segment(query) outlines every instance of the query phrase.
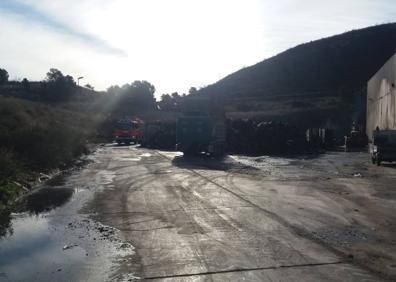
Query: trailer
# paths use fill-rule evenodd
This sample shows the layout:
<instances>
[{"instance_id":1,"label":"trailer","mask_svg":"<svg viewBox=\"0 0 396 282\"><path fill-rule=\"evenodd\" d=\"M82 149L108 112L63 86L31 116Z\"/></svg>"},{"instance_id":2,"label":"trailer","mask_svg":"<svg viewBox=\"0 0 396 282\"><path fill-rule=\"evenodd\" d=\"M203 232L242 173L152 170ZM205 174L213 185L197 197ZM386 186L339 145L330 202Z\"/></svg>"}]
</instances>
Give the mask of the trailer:
<instances>
[{"instance_id":1,"label":"trailer","mask_svg":"<svg viewBox=\"0 0 396 282\"><path fill-rule=\"evenodd\" d=\"M396 161L396 90L395 86L396 82L396 53L383 66L369 81L367 87L367 113L366 132L369 139L369 149L371 156L372 162L379 165L384 161Z\"/></svg>"},{"instance_id":2,"label":"trailer","mask_svg":"<svg viewBox=\"0 0 396 282\"><path fill-rule=\"evenodd\" d=\"M225 150L226 128L224 111L222 103L209 98L195 98L186 98L182 107L182 115L178 118L176 128L176 149L183 152L186 155L205 153L215 156L224 156Z\"/></svg>"},{"instance_id":3,"label":"trailer","mask_svg":"<svg viewBox=\"0 0 396 282\"><path fill-rule=\"evenodd\" d=\"M396 130L396 90L395 86L396 82L396 53L385 64L368 82L367 89L367 110L366 133L371 143L373 142L373 134L375 130Z\"/></svg>"}]
</instances>

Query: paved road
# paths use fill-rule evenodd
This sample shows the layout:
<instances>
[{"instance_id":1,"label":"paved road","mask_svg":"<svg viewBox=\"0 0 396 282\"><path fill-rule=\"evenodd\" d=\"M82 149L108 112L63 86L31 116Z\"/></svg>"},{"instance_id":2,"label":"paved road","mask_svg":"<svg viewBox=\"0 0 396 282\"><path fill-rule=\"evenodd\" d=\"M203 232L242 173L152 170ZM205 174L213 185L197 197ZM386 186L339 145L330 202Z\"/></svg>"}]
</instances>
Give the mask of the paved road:
<instances>
[{"instance_id":1,"label":"paved road","mask_svg":"<svg viewBox=\"0 0 396 282\"><path fill-rule=\"evenodd\" d=\"M183 158L180 153L105 145L88 157L92 162L81 169L41 184L21 201L21 213L12 214L8 227L0 229L0 281L134 281L137 276L147 280L172 281L369 281L396 280L396 178L395 166L376 167L370 164L367 153L329 153L312 158L297 158L229 156L220 161L208 158Z\"/></svg>"},{"instance_id":2,"label":"paved road","mask_svg":"<svg viewBox=\"0 0 396 282\"><path fill-rule=\"evenodd\" d=\"M244 163L244 159L229 157L222 162L201 158L185 159L177 153L142 149L134 147L116 147L106 146L96 154L96 169L112 174L112 178L102 191L98 192L85 211L95 212L94 218L102 223L116 228L121 231L123 238L134 246L136 254L128 260L128 264L122 265L118 272L131 272L145 280L182 281L381 281L380 277L367 270L345 253L329 244L323 243L324 239L310 232L311 228L320 230L345 219L330 211L317 222L309 221L304 227L304 213L311 213L308 206L296 207L293 201L306 204L301 199L307 200L320 211L322 202L304 188L304 181L319 182L325 183L327 179L313 178L312 173L295 175L293 171L287 170L290 160L274 159L257 169ZM299 186L301 191L299 197L291 198ZM285 176L291 177L293 182L281 182ZM274 168L285 166L283 171ZM323 219L335 221L325 223Z\"/></svg>"}]
</instances>

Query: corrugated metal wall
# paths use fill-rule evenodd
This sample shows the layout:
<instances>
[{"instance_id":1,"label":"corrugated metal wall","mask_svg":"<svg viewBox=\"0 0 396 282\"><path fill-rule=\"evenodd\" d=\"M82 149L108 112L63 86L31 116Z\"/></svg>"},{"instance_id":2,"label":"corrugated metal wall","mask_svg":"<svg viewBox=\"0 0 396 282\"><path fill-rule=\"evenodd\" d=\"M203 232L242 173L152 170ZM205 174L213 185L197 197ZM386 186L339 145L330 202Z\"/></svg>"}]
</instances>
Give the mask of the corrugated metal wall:
<instances>
[{"instance_id":1,"label":"corrugated metal wall","mask_svg":"<svg viewBox=\"0 0 396 282\"><path fill-rule=\"evenodd\" d=\"M372 140L372 132L376 129L377 125L381 130L396 130L396 86L395 88L396 80L396 53L368 82L367 93L367 114L366 133L370 140Z\"/></svg>"}]
</instances>

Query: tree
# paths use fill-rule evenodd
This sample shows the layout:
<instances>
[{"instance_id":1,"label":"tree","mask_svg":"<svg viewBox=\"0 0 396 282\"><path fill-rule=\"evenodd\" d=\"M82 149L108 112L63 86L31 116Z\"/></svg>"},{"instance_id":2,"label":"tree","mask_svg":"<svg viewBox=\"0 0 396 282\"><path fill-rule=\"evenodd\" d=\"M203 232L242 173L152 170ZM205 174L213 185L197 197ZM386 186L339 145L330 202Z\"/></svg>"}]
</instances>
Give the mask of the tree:
<instances>
[{"instance_id":1,"label":"tree","mask_svg":"<svg viewBox=\"0 0 396 282\"><path fill-rule=\"evenodd\" d=\"M76 84L73 77L69 75L64 76L60 70L53 68L52 67L46 75L46 79L45 82L47 87L44 94L46 99L52 101L64 101L70 99L73 95L77 95Z\"/></svg>"},{"instance_id":2,"label":"tree","mask_svg":"<svg viewBox=\"0 0 396 282\"><path fill-rule=\"evenodd\" d=\"M161 101L159 102L159 106L161 110L166 111L168 111L173 110L175 105L174 104L173 98L168 94L164 94L162 95L161 96Z\"/></svg>"},{"instance_id":3,"label":"tree","mask_svg":"<svg viewBox=\"0 0 396 282\"><path fill-rule=\"evenodd\" d=\"M112 86L108 88L107 92L114 95L117 100L114 110L118 112L122 112L124 114L131 114L131 112L137 112L149 110L154 110L156 107L156 102L154 97L155 89L154 85L146 81L135 81L130 84L126 84L121 87L116 86Z\"/></svg>"},{"instance_id":4,"label":"tree","mask_svg":"<svg viewBox=\"0 0 396 282\"><path fill-rule=\"evenodd\" d=\"M191 87L189 90L189 95L193 95L197 93L197 89L195 87Z\"/></svg>"},{"instance_id":5,"label":"tree","mask_svg":"<svg viewBox=\"0 0 396 282\"><path fill-rule=\"evenodd\" d=\"M92 87L89 83L85 85L85 88L89 89L93 91L94 89L93 85Z\"/></svg>"},{"instance_id":6,"label":"tree","mask_svg":"<svg viewBox=\"0 0 396 282\"><path fill-rule=\"evenodd\" d=\"M111 95L116 95L120 94L121 90L121 88L117 85L113 85L111 86L107 89L107 93Z\"/></svg>"},{"instance_id":7,"label":"tree","mask_svg":"<svg viewBox=\"0 0 396 282\"><path fill-rule=\"evenodd\" d=\"M64 79L66 84L67 84L71 86L75 86L76 84L76 82L75 82L73 77L69 75L66 75Z\"/></svg>"},{"instance_id":8,"label":"tree","mask_svg":"<svg viewBox=\"0 0 396 282\"><path fill-rule=\"evenodd\" d=\"M155 106L155 97L154 99L155 88L153 85L146 81L134 81L130 86L126 94L128 96L129 94L131 101L132 105L137 109L147 110L149 109L153 109Z\"/></svg>"},{"instance_id":9,"label":"tree","mask_svg":"<svg viewBox=\"0 0 396 282\"><path fill-rule=\"evenodd\" d=\"M60 70L53 68L52 67L46 75L46 81L49 82L56 82L60 81L64 79L63 73Z\"/></svg>"},{"instance_id":10,"label":"tree","mask_svg":"<svg viewBox=\"0 0 396 282\"><path fill-rule=\"evenodd\" d=\"M21 84L23 88L28 89L30 88L30 86L29 82L27 78L24 78L21 82Z\"/></svg>"},{"instance_id":11,"label":"tree","mask_svg":"<svg viewBox=\"0 0 396 282\"><path fill-rule=\"evenodd\" d=\"M75 86L76 84L73 77L69 75L64 76L62 72L60 70L53 68L51 68L47 75L46 81L50 83L65 85L71 86Z\"/></svg>"},{"instance_id":12,"label":"tree","mask_svg":"<svg viewBox=\"0 0 396 282\"><path fill-rule=\"evenodd\" d=\"M175 92L171 94L171 95L174 100L178 100L180 97L181 96L177 93L179 92Z\"/></svg>"},{"instance_id":13,"label":"tree","mask_svg":"<svg viewBox=\"0 0 396 282\"><path fill-rule=\"evenodd\" d=\"M4 69L1 69L0 67L0 84L4 84L8 82L9 76L8 72Z\"/></svg>"}]
</instances>

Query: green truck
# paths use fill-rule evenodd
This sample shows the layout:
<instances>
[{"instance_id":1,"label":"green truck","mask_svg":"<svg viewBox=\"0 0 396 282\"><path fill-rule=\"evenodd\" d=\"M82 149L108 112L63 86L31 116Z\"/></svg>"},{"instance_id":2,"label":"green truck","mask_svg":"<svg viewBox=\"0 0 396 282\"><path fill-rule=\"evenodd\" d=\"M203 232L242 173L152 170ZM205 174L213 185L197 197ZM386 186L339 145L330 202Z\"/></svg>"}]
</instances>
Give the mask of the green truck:
<instances>
[{"instance_id":1,"label":"green truck","mask_svg":"<svg viewBox=\"0 0 396 282\"><path fill-rule=\"evenodd\" d=\"M200 154L203 153L218 157L224 155L225 151L226 132L225 123L224 112L221 102L206 98L187 98L184 102L182 108L182 115L178 118L176 128L176 149L183 152L186 155Z\"/></svg>"}]
</instances>

